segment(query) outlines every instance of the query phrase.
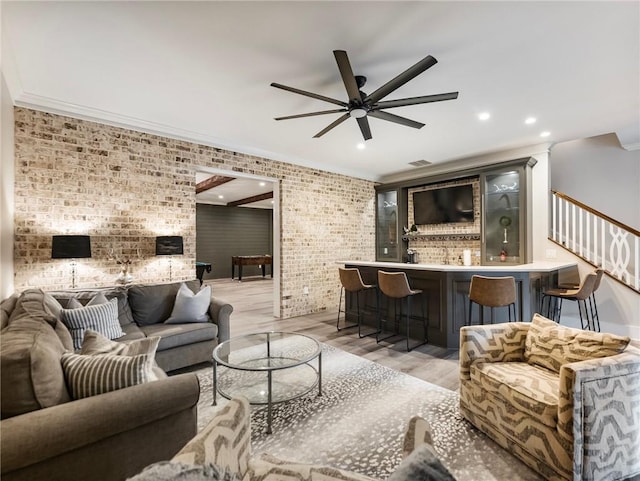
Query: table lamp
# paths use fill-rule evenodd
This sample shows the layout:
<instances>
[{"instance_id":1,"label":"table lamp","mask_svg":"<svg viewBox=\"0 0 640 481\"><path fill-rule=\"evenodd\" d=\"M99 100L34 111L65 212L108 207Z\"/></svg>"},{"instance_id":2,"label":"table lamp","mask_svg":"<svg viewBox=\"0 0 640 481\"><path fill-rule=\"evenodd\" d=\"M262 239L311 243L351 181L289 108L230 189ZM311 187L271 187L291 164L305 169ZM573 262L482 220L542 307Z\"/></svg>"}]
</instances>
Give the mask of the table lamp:
<instances>
[{"instance_id":1,"label":"table lamp","mask_svg":"<svg viewBox=\"0 0 640 481\"><path fill-rule=\"evenodd\" d=\"M169 256L169 280L172 281L172 255L183 255L183 236L156 236L156 256L163 255Z\"/></svg>"},{"instance_id":2,"label":"table lamp","mask_svg":"<svg viewBox=\"0 0 640 481\"><path fill-rule=\"evenodd\" d=\"M91 258L91 251L90 236L86 235L54 235L52 238L52 248L51 259L71 259L72 273L72 288L76 288L76 259L83 258Z\"/></svg>"}]
</instances>

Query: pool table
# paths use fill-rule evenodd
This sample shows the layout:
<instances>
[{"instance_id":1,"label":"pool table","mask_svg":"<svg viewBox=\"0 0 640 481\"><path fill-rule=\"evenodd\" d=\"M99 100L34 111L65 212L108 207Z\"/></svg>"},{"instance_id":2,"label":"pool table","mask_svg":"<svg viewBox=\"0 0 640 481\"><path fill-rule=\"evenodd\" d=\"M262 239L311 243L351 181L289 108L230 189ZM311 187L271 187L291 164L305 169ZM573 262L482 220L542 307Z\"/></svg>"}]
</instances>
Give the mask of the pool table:
<instances>
[{"instance_id":1,"label":"pool table","mask_svg":"<svg viewBox=\"0 0 640 481\"><path fill-rule=\"evenodd\" d=\"M206 270L206 272L210 273L212 269L212 264L210 263L196 261L195 265L196 269L196 276L200 282L201 286L203 282L203 278L205 270Z\"/></svg>"}]
</instances>

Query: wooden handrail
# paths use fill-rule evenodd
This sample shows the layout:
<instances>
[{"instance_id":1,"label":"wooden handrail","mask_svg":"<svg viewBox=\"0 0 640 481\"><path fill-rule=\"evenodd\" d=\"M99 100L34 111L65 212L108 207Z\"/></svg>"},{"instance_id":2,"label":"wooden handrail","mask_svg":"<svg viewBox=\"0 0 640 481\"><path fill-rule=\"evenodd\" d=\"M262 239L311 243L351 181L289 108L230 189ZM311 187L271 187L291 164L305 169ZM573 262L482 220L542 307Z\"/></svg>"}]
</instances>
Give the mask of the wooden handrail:
<instances>
[{"instance_id":1,"label":"wooden handrail","mask_svg":"<svg viewBox=\"0 0 640 481\"><path fill-rule=\"evenodd\" d=\"M595 209L594 209L575 199L563 193L551 189L552 194L560 198L567 200L588 212L602 218L608 222L617 226L635 235L640 237L640 231L631 227L608 216Z\"/></svg>"}]
</instances>

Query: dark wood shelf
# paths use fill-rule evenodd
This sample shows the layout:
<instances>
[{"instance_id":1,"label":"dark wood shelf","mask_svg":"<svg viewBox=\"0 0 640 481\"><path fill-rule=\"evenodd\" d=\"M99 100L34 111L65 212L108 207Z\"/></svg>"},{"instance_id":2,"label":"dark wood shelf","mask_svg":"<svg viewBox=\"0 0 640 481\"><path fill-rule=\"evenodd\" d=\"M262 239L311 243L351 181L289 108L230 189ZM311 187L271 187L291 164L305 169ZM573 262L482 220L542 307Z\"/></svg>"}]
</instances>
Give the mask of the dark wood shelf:
<instances>
[{"instance_id":1,"label":"dark wood shelf","mask_svg":"<svg viewBox=\"0 0 640 481\"><path fill-rule=\"evenodd\" d=\"M481 240L481 233L461 233L459 234L406 234L402 236L403 240L408 240L408 241L420 239L442 241L450 241L473 240Z\"/></svg>"}]
</instances>

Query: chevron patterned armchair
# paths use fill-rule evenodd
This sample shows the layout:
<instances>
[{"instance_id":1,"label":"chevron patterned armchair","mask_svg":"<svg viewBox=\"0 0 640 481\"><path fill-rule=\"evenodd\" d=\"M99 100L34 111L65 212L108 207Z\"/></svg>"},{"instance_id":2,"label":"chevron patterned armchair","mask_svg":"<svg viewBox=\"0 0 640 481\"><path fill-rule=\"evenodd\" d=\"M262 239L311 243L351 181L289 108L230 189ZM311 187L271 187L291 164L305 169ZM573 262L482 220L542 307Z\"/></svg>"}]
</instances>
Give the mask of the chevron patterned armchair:
<instances>
[{"instance_id":1,"label":"chevron patterned armchair","mask_svg":"<svg viewBox=\"0 0 640 481\"><path fill-rule=\"evenodd\" d=\"M640 479L640 349L629 344L630 339L626 337L567 328L536 314L531 323L511 323L462 327L460 338L460 413L472 424L548 480L591 481Z\"/></svg>"}]
</instances>

